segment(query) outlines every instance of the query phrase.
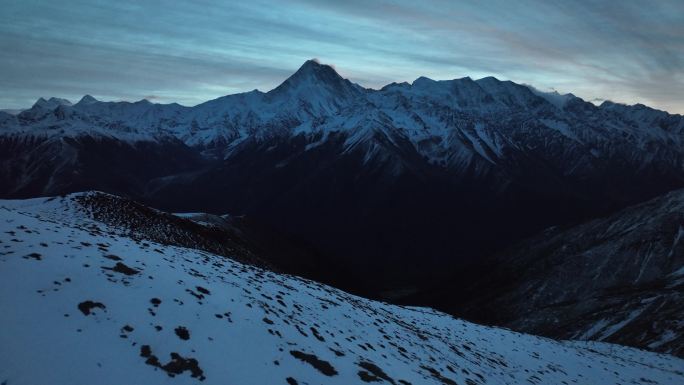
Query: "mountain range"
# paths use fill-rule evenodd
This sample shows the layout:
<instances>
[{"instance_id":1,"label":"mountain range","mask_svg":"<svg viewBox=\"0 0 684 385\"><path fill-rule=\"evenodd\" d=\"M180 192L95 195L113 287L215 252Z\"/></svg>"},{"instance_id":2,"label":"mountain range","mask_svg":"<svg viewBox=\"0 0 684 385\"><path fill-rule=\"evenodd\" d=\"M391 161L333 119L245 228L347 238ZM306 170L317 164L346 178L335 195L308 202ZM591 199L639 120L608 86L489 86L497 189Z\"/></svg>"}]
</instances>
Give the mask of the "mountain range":
<instances>
[{"instance_id":1,"label":"mountain range","mask_svg":"<svg viewBox=\"0 0 684 385\"><path fill-rule=\"evenodd\" d=\"M136 102L101 102L88 95L73 105L64 99L40 99L32 108L15 115L0 113L0 197L22 198L95 189L131 197L161 209L247 215L258 221L311 242L333 260L342 260L372 274L353 278L365 282L367 293L393 289L462 265L549 226L567 224L602 215L684 185L684 118L640 105L627 106L606 102L599 107L574 96L540 92L530 87L492 78L437 81L422 77L411 83L393 83L378 90L366 89L339 76L332 67L308 60L296 73L270 92L255 91L226 96L193 107Z\"/></svg>"},{"instance_id":2,"label":"mountain range","mask_svg":"<svg viewBox=\"0 0 684 385\"><path fill-rule=\"evenodd\" d=\"M275 89L224 96L193 107L148 102L104 102L87 95L76 103L57 98L39 99L31 108L14 115L0 111L0 198L29 198L98 190L136 200L145 205L166 211L195 213L218 226L214 235L200 231L205 250L225 256L249 249L253 264L303 276L372 298L435 307L470 319L560 338L605 340L682 355L681 336L681 323L674 322L681 314L681 251L677 246L681 211L679 195L663 195L684 186L684 117L640 105L628 106L607 101L598 106L570 94L546 93L529 86L491 78L435 81L422 76L411 83L393 83L379 89L368 89L341 77L332 67L310 60ZM637 335L628 328L634 320L651 325L658 320L641 302L663 305L659 312L670 317L644 335ZM234 244L217 243L217 237L241 233ZM182 231L195 242L197 229ZM641 239L647 229L654 239Z\"/></svg>"}]
</instances>

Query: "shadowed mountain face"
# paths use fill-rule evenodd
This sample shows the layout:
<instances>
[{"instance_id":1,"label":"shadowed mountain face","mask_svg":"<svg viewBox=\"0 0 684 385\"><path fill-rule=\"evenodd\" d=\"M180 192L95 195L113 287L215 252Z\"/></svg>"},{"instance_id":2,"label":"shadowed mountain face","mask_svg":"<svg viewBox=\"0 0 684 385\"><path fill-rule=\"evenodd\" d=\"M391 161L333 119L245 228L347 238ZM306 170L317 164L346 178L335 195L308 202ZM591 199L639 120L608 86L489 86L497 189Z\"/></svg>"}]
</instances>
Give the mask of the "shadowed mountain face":
<instances>
[{"instance_id":1,"label":"shadowed mountain face","mask_svg":"<svg viewBox=\"0 0 684 385\"><path fill-rule=\"evenodd\" d=\"M569 224L608 213L684 185L684 118L641 106L625 106L607 103L599 107L570 95L549 95L517 84L492 78L439 81L423 78L370 91L340 77L331 67L310 61L273 91L230 95L193 107L154 104L146 101L131 103L100 102L89 96L74 105L60 99L42 101L18 115L0 114L0 195L6 198L56 194L94 188L133 197L159 209L244 215L256 222L302 239L323 252L318 264L307 270L307 275L369 296L391 295L422 287L436 279L451 277L454 271L479 262L482 257L549 226ZM331 266L349 266L351 274L330 274Z\"/></svg>"},{"instance_id":2,"label":"shadowed mountain face","mask_svg":"<svg viewBox=\"0 0 684 385\"><path fill-rule=\"evenodd\" d=\"M563 339L589 339L629 345L684 356L684 190L678 190L603 218L565 229L551 228L492 257L479 271L466 271L410 300L416 302L427 303L473 320L507 326L516 330ZM479 277L471 286L464 285L471 275Z\"/></svg>"}]
</instances>

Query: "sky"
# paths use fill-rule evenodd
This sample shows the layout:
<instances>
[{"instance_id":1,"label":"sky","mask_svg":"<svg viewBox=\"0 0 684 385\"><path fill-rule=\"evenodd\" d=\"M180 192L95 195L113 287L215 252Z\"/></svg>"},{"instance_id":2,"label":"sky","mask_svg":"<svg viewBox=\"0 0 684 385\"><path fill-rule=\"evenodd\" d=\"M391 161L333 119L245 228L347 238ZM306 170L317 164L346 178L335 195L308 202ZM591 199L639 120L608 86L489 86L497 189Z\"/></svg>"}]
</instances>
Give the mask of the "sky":
<instances>
[{"instance_id":1,"label":"sky","mask_svg":"<svg viewBox=\"0 0 684 385\"><path fill-rule=\"evenodd\" d=\"M311 57L334 66L341 75L365 87L378 88L391 82L412 81L421 76L440 79L495 77L531 85L543 91L569 92L598 104L605 99L628 104L641 103L673 113L684 113L684 0L620 1L559 0L531 1L520 0L442 1L373 1L361 0L327 1L292 0L284 1L232 1L208 0L188 1L0 0L0 108L23 108L31 106L39 97L61 97L76 101L86 93L103 100L137 100L145 98L153 102L193 105L224 95L258 89L266 92L279 84Z\"/></svg>"}]
</instances>

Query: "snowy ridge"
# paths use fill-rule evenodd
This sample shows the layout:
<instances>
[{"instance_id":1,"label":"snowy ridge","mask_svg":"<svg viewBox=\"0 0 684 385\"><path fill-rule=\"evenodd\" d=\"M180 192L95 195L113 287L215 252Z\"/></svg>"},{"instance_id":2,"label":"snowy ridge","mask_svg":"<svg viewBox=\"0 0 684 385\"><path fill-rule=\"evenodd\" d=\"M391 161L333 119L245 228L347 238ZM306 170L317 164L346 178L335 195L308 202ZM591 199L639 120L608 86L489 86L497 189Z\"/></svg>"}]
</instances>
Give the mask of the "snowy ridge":
<instances>
[{"instance_id":1,"label":"snowy ridge","mask_svg":"<svg viewBox=\"0 0 684 385\"><path fill-rule=\"evenodd\" d=\"M107 225L84 216L75 195L59 198L0 202L0 302L7 311L0 316L0 381L9 384L69 383L136 384L230 383L247 384L343 384L373 382L396 384L681 384L684 380L684 360L608 344L580 342L561 342L472 324L429 309L400 307L363 299L314 282L266 271L206 252L129 238Z\"/></svg>"},{"instance_id":2,"label":"snowy ridge","mask_svg":"<svg viewBox=\"0 0 684 385\"><path fill-rule=\"evenodd\" d=\"M193 147L218 148L224 152L249 138L260 139L276 136L312 135L321 132L339 131L354 135L353 131L374 131L373 119L363 119L368 116L374 116L402 133L420 153L438 163L453 158L455 164L461 162L463 150L485 162L496 163L507 159L508 155L529 146L528 142L543 140L549 142L571 140L581 153L588 157L611 152L600 151L602 146L629 147L626 151L646 148L655 144L674 149L680 156L683 142L684 120L681 115L672 115L640 105L626 106L608 102L598 107L570 94L545 93L530 87L490 77L477 80L466 78L438 82L421 76L412 83L393 83L379 90L366 89L339 76L332 67L310 60L279 86L267 93L256 91L226 96L192 107L186 107L175 104L153 104L146 100L135 102L101 102L88 95L74 105L63 99L41 99L31 108L15 116L7 114L0 116L0 135L18 134L40 136L73 136L90 135L111 137L129 141L153 141L165 137L174 137ZM478 126L478 134L483 141L499 137L494 153L483 151L467 139L456 141L450 140L460 128ZM556 121L552 126L543 122ZM638 154L644 162L649 159Z\"/></svg>"},{"instance_id":3,"label":"snowy ridge","mask_svg":"<svg viewBox=\"0 0 684 385\"><path fill-rule=\"evenodd\" d=\"M577 98L576 96L570 93L566 94L561 94L556 91L547 92L541 91L532 86L528 86L534 94L543 98L558 108L563 109L567 103Z\"/></svg>"}]
</instances>

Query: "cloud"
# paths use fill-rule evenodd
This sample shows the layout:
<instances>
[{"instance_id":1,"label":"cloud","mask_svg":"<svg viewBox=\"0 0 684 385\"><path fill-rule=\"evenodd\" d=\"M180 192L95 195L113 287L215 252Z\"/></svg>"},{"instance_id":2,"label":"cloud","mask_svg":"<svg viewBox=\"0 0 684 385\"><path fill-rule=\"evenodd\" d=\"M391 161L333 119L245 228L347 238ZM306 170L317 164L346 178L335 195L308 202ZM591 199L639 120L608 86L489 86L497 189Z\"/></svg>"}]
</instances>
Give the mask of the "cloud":
<instances>
[{"instance_id":1,"label":"cloud","mask_svg":"<svg viewBox=\"0 0 684 385\"><path fill-rule=\"evenodd\" d=\"M393 81L411 81L422 75L440 79L491 75L542 88L570 92L586 99L603 98L628 103L639 102L674 112L684 111L684 2L675 0L647 3L627 0L619 3L608 1L458 1L326 1L294 0L287 3L260 0L228 4L215 0L176 2L122 0L115 2L68 0L59 3L29 0L4 5L5 21L0 27L0 107L19 107L31 104L38 96L60 96L75 99L88 92L112 99L136 99L155 94L160 102L178 102L189 105L230 93L275 87L309 58L316 57L325 63L335 62L341 74L362 85L376 88Z\"/></svg>"}]
</instances>

